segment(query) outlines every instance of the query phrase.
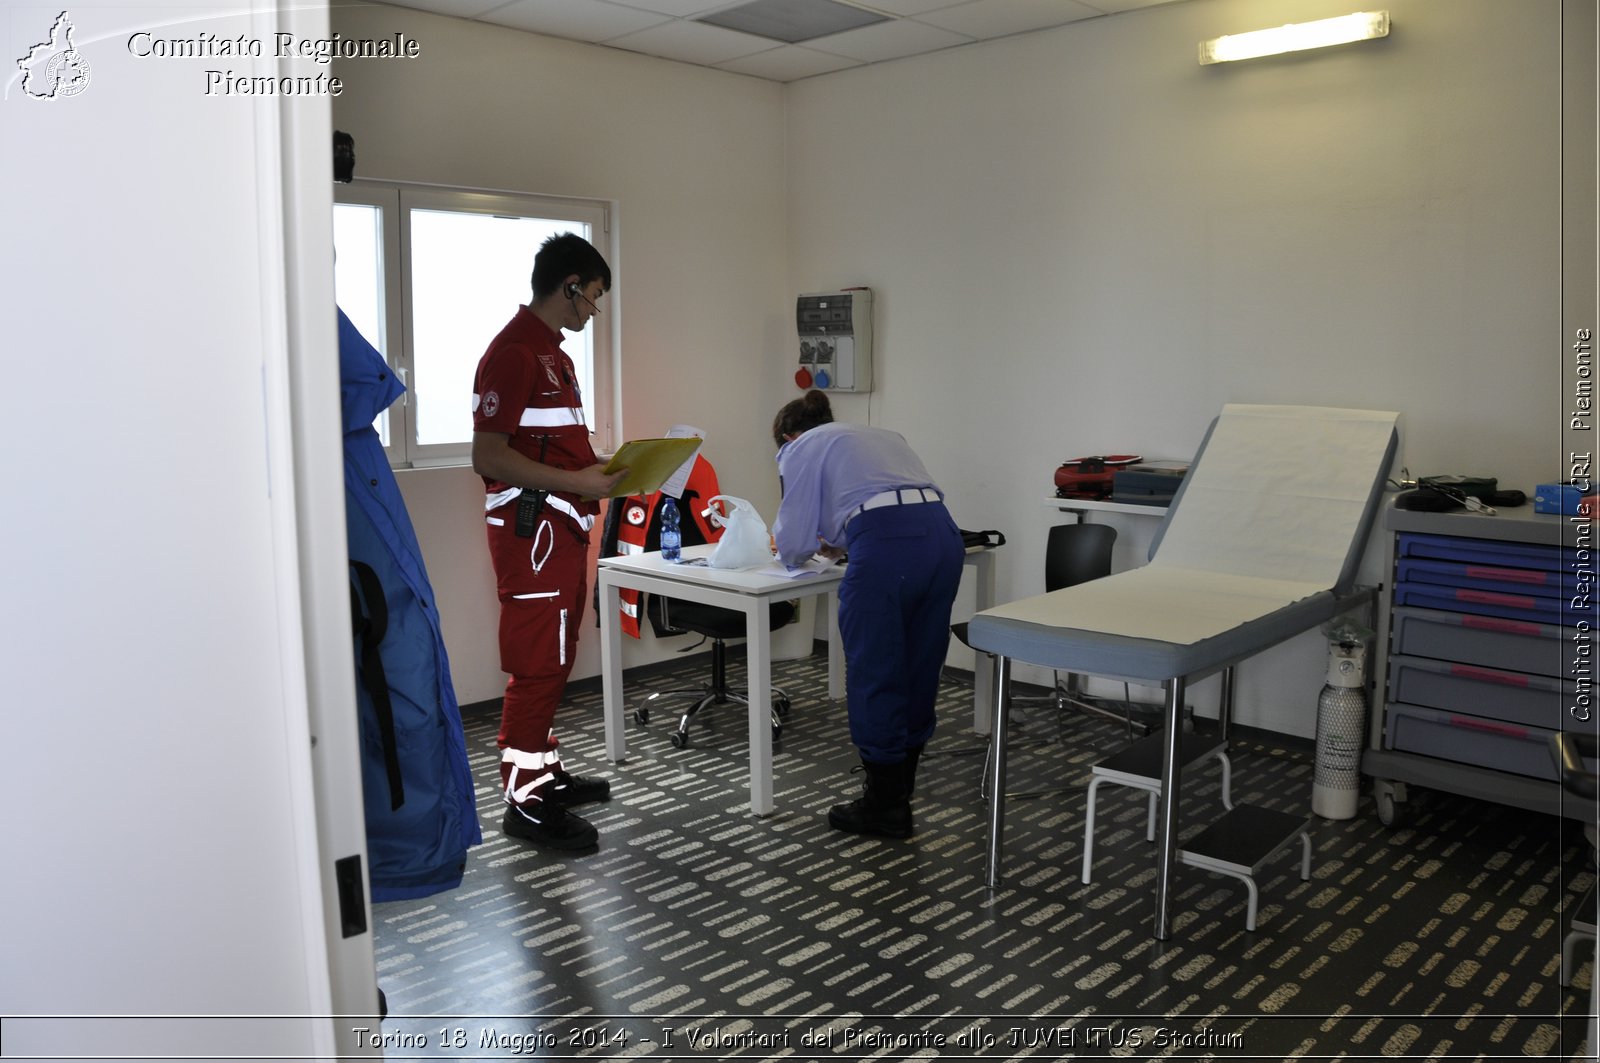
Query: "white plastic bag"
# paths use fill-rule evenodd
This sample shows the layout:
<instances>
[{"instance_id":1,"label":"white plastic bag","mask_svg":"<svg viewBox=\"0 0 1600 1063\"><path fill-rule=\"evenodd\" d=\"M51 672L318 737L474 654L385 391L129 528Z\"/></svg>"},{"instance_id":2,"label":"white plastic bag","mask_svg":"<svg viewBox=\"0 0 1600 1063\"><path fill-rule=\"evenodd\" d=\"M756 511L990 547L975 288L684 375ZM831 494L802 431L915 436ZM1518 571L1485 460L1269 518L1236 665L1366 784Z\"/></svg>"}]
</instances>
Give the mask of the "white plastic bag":
<instances>
[{"instance_id":1,"label":"white plastic bag","mask_svg":"<svg viewBox=\"0 0 1600 1063\"><path fill-rule=\"evenodd\" d=\"M741 569L759 566L771 561L770 537L766 524L755 507L749 501L733 496L718 495L708 500L708 507L704 513L714 525L722 528L722 534L707 561L709 567L721 569ZM720 510L717 505L720 501L723 505Z\"/></svg>"}]
</instances>

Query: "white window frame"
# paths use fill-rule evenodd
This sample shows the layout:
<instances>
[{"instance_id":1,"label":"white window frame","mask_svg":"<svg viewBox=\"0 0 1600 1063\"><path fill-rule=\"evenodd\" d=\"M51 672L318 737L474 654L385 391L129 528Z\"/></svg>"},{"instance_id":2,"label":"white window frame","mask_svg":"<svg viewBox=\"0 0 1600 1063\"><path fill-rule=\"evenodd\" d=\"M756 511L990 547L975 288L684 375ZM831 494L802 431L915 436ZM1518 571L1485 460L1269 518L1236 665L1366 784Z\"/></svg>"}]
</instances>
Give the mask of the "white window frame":
<instances>
[{"instance_id":1,"label":"white window frame","mask_svg":"<svg viewBox=\"0 0 1600 1063\"><path fill-rule=\"evenodd\" d=\"M590 240L611 265L615 282L615 237L611 223L612 205L606 201L516 193L492 192L360 179L335 187L335 202L375 207L380 211L382 240L381 269L383 337L371 337L408 390L415 378L410 220L413 209L564 220L589 226ZM592 376L582 396L592 444L598 454L610 454L615 448L618 416L616 299L607 298L605 309L591 320L593 355ZM389 408L387 455L394 468L428 468L470 465L471 438L458 443L422 445L416 441L415 411L410 393ZM531 277L536 246L528 248L527 275ZM491 335L468 341L485 348ZM460 396L463 409L471 403L470 392ZM531 286L524 297L531 300Z\"/></svg>"}]
</instances>

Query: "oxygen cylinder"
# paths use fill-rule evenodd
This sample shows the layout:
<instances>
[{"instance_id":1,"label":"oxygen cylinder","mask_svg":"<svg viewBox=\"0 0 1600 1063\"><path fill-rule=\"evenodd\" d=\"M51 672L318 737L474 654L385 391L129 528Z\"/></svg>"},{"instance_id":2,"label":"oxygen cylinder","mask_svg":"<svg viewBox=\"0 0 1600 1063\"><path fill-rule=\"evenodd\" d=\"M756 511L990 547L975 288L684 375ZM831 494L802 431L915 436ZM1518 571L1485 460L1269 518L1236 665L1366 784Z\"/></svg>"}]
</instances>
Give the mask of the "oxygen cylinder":
<instances>
[{"instance_id":1,"label":"oxygen cylinder","mask_svg":"<svg viewBox=\"0 0 1600 1063\"><path fill-rule=\"evenodd\" d=\"M1355 817L1359 796L1359 764L1365 736L1367 709L1365 690L1365 646L1363 642L1337 639L1329 643L1329 659L1326 682L1319 696L1316 737L1316 755L1312 803L1313 813L1326 819L1347 819Z\"/></svg>"}]
</instances>

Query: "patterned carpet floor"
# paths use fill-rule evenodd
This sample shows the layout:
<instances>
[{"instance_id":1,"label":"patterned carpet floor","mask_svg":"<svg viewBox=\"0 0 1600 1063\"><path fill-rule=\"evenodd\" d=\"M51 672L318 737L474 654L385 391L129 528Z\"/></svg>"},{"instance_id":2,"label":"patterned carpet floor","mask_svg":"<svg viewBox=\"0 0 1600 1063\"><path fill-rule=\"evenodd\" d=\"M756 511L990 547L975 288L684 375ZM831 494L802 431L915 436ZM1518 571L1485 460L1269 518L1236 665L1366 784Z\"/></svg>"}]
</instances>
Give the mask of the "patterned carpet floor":
<instances>
[{"instance_id":1,"label":"patterned carpet floor","mask_svg":"<svg viewBox=\"0 0 1600 1063\"><path fill-rule=\"evenodd\" d=\"M1097 815L1095 883L1079 882L1089 765L1127 741L1117 725L1072 714L1054 743L1015 750L1011 788L1071 784L1068 792L1008 802L1003 885L992 892L983 885L987 830L969 682L952 676L941 690L940 729L918 776L914 839L866 839L829 830L826 808L860 792L842 706L827 699L824 657L778 663L775 680L794 701L775 754L775 815L750 815L744 710L708 714L683 751L668 744L674 720L634 723L630 710L648 690L698 684L707 665L698 657L630 683L629 758L620 765L605 760L600 695L594 684L576 684L556 720L570 768L611 778L614 799L579 810L601 831L599 853L556 857L500 835L495 712L469 713L466 727L486 841L472 852L461 888L423 900L374 906L375 950L390 1013L382 1028L386 1058L776 1059L1449 1059L1572 1058L1586 1035L1593 950L1581 946L1572 987L1559 985L1560 951L1572 910L1594 879L1593 852L1574 824L1471 799L1416 790L1394 829L1380 825L1367 794L1355 820L1314 822L1311 880L1301 881L1296 846L1261 871L1259 929L1246 932L1244 885L1200 870L1180 869L1170 941L1151 937L1155 872L1141 792L1104 786ZM1309 810L1314 758L1309 746L1251 733L1233 739L1233 800L1294 812ZM1219 772L1198 766L1184 775L1184 837L1221 809ZM1017 715L1022 732L1054 738L1058 728L1037 709Z\"/></svg>"}]
</instances>

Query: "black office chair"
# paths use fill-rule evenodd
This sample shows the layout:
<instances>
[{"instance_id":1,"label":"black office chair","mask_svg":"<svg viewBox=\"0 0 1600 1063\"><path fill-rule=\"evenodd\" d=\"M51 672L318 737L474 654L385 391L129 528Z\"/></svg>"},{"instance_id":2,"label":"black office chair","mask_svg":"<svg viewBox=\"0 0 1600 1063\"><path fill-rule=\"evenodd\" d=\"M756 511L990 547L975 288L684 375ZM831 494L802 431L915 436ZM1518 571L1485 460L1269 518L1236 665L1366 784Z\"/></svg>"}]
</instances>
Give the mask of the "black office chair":
<instances>
[{"instance_id":1,"label":"black office chair","mask_svg":"<svg viewBox=\"0 0 1600 1063\"><path fill-rule=\"evenodd\" d=\"M1081 523L1054 525L1049 530L1045 561L1045 591L1051 592L1107 576L1111 571L1111 556L1117 532L1111 524ZM1133 703L1125 683L1122 702L1111 702L1083 693L1081 677L1074 673L1053 672L1051 693L1040 697L1014 697L1012 705L1049 703L1057 709L1057 737L1060 737L1060 716L1071 710L1125 724L1130 736L1149 734L1152 729L1148 723L1135 719ZM967 644L967 622L952 625L952 632L963 644Z\"/></svg>"},{"instance_id":2,"label":"black office chair","mask_svg":"<svg viewBox=\"0 0 1600 1063\"><path fill-rule=\"evenodd\" d=\"M693 699L681 716L677 730L669 736L672 745L679 749L689 748L689 725L700 711L710 706L735 703L747 706L750 698L746 692L729 688L726 674L726 640L746 637L746 615L732 609L649 594L644 607L657 637L694 632L712 640L712 672L710 680L698 688L663 691L650 694L633 714L637 723L649 723L652 709L670 700ZM781 689L771 688L773 739L781 736L783 721L790 711L790 699ZM770 604L769 627L774 630L791 622L796 616L796 603L785 601Z\"/></svg>"}]
</instances>

